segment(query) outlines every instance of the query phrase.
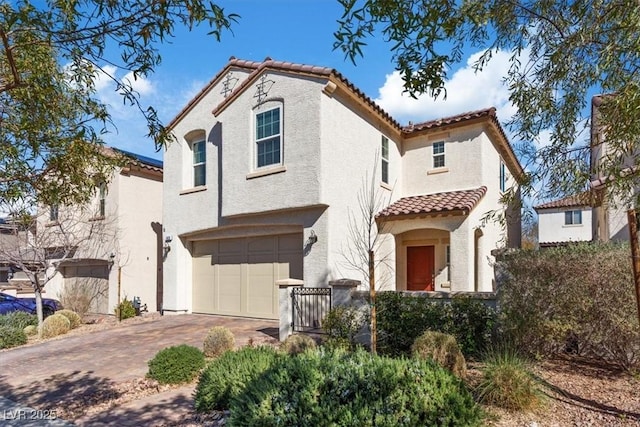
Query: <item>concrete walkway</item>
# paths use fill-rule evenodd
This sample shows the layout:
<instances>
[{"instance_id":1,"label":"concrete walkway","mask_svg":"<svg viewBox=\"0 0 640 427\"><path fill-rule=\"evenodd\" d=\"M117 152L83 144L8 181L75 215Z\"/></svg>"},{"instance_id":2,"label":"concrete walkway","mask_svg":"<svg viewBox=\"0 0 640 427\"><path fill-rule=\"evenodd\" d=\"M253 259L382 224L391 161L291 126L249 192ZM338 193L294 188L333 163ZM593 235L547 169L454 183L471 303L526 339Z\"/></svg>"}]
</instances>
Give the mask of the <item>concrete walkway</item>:
<instances>
[{"instance_id":1,"label":"concrete walkway","mask_svg":"<svg viewBox=\"0 0 640 427\"><path fill-rule=\"evenodd\" d=\"M172 345L187 344L202 348L202 342L208 329L214 326L226 326L235 334L237 347L245 345L251 340L257 343L274 340L278 332L278 321L260 320L204 315L178 315L160 317L156 320L128 324L105 330L47 341L35 345L0 351L0 413L6 421L16 413L9 412L17 408L36 408L43 411L62 405L75 405L82 407L82 396L101 396L105 399L116 393L116 383L144 377L148 369L147 362L160 350ZM81 417L74 421L78 425L179 425L179 420L193 408L192 387L185 387L124 404L119 408L111 408L108 413ZM6 424L3 420L2 425L26 426L31 424ZM38 425L46 425L47 420L40 419Z\"/></svg>"}]
</instances>

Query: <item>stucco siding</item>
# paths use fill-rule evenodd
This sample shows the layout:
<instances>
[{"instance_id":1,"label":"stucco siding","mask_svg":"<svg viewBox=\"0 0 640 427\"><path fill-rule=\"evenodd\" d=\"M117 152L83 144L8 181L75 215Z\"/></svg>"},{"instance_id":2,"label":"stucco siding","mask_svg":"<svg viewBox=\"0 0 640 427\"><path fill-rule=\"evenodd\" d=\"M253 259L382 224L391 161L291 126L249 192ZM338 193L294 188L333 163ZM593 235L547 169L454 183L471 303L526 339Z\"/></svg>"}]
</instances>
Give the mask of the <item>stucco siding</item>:
<instances>
[{"instance_id":1,"label":"stucco siding","mask_svg":"<svg viewBox=\"0 0 640 427\"><path fill-rule=\"evenodd\" d=\"M327 257L328 274L327 280L347 278L365 281L362 272L354 268L347 259L354 259L353 254L357 252L356 258L366 264L367 254L361 251L354 251L354 236L350 233L349 226L368 219L361 212L358 199L359 193L367 194L373 183L377 198L380 202L376 208L381 210L399 197L401 185L401 170L399 137L381 123L367 118L348 106L339 98L326 95L322 97L321 124L321 201L329 206L329 241ZM375 275L380 279L377 285L378 289L394 289L395 279L391 273L395 262L394 239L383 236L376 252L378 270ZM382 135L389 139L389 184L383 184L381 178L381 153Z\"/></svg>"},{"instance_id":2,"label":"stucco siding","mask_svg":"<svg viewBox=\"0 0 640 427\"><path fill-rule=\"evenodd\" d=\"M540 244L547 243L578 241L592 241L592 212L591 208L581 208L580 207L567 209L546 209L538 211L538 239ZM580 210L582 213L582 223L573 225L565 225L565 212L569 210Z\"/></svg>"},{"instance_id":3,"label":"stucco siding","mask_svg":"<svg viewBox=\"0 0 640 427\"><path fill-rule=\"evenodd\" d=\"M266 77L273 83L262 104L256 105L255 89L248 89L221 113L219 119L222 123L222 216L226 217L255 212L301 207L319 203L320 135L320 98L323 81L304 79L293 79L270 72ZM255 113L281 107L282 134L280 139L282 164L258 168L256 164Z\"/></svg>"}]
</instances>

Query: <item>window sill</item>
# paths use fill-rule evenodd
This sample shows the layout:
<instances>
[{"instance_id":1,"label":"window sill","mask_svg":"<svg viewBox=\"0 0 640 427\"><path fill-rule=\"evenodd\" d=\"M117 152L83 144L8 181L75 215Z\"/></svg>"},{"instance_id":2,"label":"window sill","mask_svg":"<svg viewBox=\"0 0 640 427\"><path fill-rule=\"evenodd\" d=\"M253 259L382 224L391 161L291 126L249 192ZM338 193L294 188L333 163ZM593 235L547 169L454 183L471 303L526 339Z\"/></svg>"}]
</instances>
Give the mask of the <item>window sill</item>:
<instances>
[{"instance_id":1,"label":"window sill","mask_svg":"<svg viewBox=\"0 0 640 427\"><path fill-rule=\"evenodd\" d=\"M57 220L52 220L54 221L50 221L45 224L45 227L52 227L60 225L60 222Z\"/></svg>"},{"instance_id":2,"label":"window sill","mask_svg":"<svg viewBox=\"0 0 640 427\"><path fill-rule=\"evenodd\" d=\"M565 224L564 223L563 228L570 228L583 227L584 224Z\"/></svg>"},{"instance_id":3,"label":"window sill","mask_svg":"<svg viewBox=\"0 0 640 427\"><path fill-rule=\"evenodd\" d=\"M91 218L90 217L88 221L100 221L105 219L105 216L101 216L103 215L99 216L96 216Z\"/></svg>"},{"instance_id":4,"label":"window sill","mask_svg":"<svg viewBox=\"0 0 640 427\"><path fill-rule=\"evenodd\" d=\"M437 168L430 170L427 171L427 175L433 175L438 174L445 173L449 172L449 169L446 167L439 167L441 168Z\"/></svg>"},{"instance_id":5,"label":"window sill","mask_svg":"<svg viewBox=\"0 0 640 427\"><path fill-rule=\"evenodd\" d=\"M381 181L380 186L384 189L390 191L392 191L392 188L388 183L382 182Z\"/></svg>"},{"instance_id":6,"label":"window sill","mask_svg":"<svg viewBox=\"0 0 640 427\"><path fill-rule=\"evenodd\" d=\"M247 174L246 177L247 180L256 178L269 175L285 172L286 170L286 166L282 165L274 167L269 167L268 169L260 170Z\"/></svg>"},{"instance_id":7,"label":"window sill","mask_svg":"<svg viewBox=\"0 0 640 427\"><path fill-rule=\"evenodd\" d=\"M183 190L178 194L183 195L199 192L208 190L206 186L198 186L192 188Z\"/></svg>"}]
</instances>

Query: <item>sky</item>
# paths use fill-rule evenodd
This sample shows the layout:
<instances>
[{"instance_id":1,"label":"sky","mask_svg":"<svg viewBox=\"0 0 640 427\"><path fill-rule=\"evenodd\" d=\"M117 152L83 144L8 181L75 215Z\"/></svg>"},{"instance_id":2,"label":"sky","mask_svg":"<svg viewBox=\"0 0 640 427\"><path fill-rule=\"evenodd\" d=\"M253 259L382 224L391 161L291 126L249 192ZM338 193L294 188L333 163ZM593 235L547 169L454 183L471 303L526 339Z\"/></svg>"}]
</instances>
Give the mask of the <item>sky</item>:
<instances>
[{"instance_id":1,"label":"sky","mask_svg":"<svg viewBox=\"0 0 640 427\"><path fill-rule=\"evenodd\" d=\"M143 106L153 106L158 112L159 118L166 124L225 66L231 56L241 59L261 61L268 57L277 60L334 68L376 102L401 124L415 123L495 106L499 119L504 123L516 111L509 102L507 89L501 81L508 68L508 54L500 51L482 73L475 73L471 66L480 53L471 51L462 63L450 71L446 85L447 99L434 100L426 95L416 100L403 93L401 79L392 62L391 45L380 38L368 39L361 58L354 64L339 51L333 49L334 36L342 10L337 0L216 0L227 12L240 14L238 22L232 25L232 32L224 32L220 42L208 34L205 25L190 32L184 29L176 30L176 37L160 47L162 62L150 76L132 82L140 97ZM162 160L162 152L156 152L153 142L146 137L147 131L144 119L138 111L125 105L111 84L105 80L97 83L99 98L109 106L116 129L104 136L106 144ZM118 79L131 78L121 71L110 69Z\"/></svg>"}]
</instances>

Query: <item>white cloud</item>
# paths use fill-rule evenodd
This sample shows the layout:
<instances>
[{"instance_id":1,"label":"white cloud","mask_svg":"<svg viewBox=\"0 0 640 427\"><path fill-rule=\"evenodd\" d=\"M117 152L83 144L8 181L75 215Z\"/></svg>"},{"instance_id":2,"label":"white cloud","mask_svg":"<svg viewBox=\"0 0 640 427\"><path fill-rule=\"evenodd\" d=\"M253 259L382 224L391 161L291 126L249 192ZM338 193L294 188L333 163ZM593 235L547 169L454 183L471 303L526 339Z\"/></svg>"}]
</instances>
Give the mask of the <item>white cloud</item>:
<instances>
[{"instance_id":1,"label":"white cloud","mask_svg":"<svg viewBox=\"0 0 640 427\"><path fill-rule=\"evenodd\" d=\"M470 111L492 107L496 107L498 115L502 122L507 121L516 111L515 107L508 101L508 89L503 79L507 74L510 65L509 61L510 53L505 51L497 51L483 71L474 72L473 65L479 58L482 52L470 55L465 64L453 73L445 84L447 96L445 100L442 95L436 100L425 94L415 99L403 92L402 80L399 71L387 75L385 83L379 90L379 96L375 101L395 118L405 124L409 121L420 122L432 119L451 116Z\"/></svg>"}]
</instances>

